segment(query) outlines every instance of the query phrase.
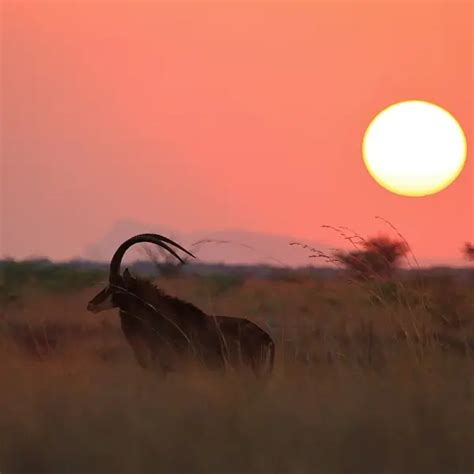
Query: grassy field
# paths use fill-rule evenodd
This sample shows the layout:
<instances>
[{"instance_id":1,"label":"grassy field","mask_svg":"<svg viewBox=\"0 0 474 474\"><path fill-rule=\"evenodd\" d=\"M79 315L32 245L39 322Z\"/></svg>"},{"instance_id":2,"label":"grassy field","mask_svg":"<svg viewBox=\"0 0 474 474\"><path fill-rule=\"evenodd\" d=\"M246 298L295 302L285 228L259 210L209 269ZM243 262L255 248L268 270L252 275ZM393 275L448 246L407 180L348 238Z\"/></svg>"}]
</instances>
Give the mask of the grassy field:
<instances>
[{"instance_id":1,"label":"grassy field","mask_svg":"<svg viewBox=\"0 0 474 474\"><path fill-rule=\"evenodd\" d=\"M245 316L269 330L277 343L277 358L273 377L265 382L234 373L221 377L207 373L176 374L162 380L138 367L120 331L116 311L94 315L84 310L88 300L101 286L102 273L96 270L49 270L30 280L11 268L2 281L0 327L0 473L280 473L473 473L474 465L474 278L460 280L446 276L355 284L341 277L325 279L301 275L272 278L213 276L177 276L156 281L167 292L187 299L210 313Z\"/></svg>"}]
</instances>

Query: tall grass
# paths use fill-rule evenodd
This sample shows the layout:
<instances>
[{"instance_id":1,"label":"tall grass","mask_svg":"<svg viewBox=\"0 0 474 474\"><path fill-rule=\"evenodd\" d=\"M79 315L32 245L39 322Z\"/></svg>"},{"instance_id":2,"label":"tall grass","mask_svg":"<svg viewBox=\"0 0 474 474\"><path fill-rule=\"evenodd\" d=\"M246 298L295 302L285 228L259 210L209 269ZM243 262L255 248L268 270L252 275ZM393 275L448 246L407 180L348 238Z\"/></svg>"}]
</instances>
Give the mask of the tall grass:
<instances>
[{"instance_id":1,"label":"tall grass","mask_svg":"<svg viewBox=\"0 0 474 474\"><path fill-rule=\"evenodd\" d=\"M232 373L223 377L201 372L175 374L164 380L139 368L120 331L115 312L92 316L84 307L97 288L51 293L28 285L24 287L21 301L14 301L5 308L0 321L0 472L5 473L323 473L468 473L473 471L474 421L474 313L472 285L450 278L425 278L421 283L408 278L390 282L371 282L355 285L339 279L304 278L279 280L250 277L220 286L211 278L181 276L159 279L160 288L193 302L210 313L246 316L269 330L276 340L277 356L274 376L266 382Z\"/></svg>"}]
</instances>

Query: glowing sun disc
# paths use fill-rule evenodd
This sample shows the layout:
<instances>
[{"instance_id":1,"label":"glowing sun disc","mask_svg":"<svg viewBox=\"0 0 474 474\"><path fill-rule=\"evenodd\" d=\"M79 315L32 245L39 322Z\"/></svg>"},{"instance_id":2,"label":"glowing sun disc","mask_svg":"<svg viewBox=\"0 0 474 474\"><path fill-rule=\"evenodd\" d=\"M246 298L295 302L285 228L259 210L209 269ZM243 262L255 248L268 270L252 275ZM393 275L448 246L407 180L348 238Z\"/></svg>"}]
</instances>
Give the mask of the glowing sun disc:
<instances>
[{"instance_id":1,"label":"glowing sun disc","mask_svg":"<svg viewBox=\"0 0 474 474\"><path fill-rule=\"evenodd\" d=\"M369 172L376 182L391 192L406 196L423 196L437 193L451 184L461 174L466 158L467 148L466 137L460 125L452 115L441 107L432 103L418 100L410 100L391 105L375 116L364 134L362 149L364 162Z\"/></svg>"}]
</instances>

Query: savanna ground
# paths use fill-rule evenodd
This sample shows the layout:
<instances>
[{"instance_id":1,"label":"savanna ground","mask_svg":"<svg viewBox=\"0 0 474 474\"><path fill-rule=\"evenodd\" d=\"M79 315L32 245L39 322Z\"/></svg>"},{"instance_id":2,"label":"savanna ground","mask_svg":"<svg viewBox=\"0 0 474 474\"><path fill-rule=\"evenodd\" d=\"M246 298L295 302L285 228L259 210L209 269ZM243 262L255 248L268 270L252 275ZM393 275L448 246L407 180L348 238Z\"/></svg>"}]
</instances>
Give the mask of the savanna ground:
<instances>
[{"instance_id":1,"label":"savanna ground","mask_svg":"<svg viewBox=\"0 0 474 474\"><path fill-rule=\"evenodd\" d=\"M219 377L209 373L175 374L163 380L139 368L121 333L116 311L93 315L85 310L86 302L101 288L105 275L98 271L53 269L29 279L13 263L3 272L0 329L0 470L1 474L26 473L375 473L472 473L474 468L474 281L472 273L459 280L451 276L404 277L390 282L351 283L341 274L325 279L298 273L265 278L248 276L175 276L156 280L168 292L191 301L210 313L245 316L269 330L277 343L277 355L274 376L264 382L236 374Z\"/></svg>"}]
</instances>

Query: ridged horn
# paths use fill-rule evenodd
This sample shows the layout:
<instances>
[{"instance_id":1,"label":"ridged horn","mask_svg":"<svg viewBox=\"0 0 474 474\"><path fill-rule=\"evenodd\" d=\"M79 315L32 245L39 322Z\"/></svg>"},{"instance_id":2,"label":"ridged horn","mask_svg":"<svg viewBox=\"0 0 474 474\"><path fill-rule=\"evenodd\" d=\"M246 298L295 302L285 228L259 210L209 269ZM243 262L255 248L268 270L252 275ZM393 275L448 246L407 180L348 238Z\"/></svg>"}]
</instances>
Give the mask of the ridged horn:
<instances>
[{"instance_id":1,"label":"ridged horn","mask_svg":"<svg viewBox=\"0 0 474 474\"><path fill-rule=\"evenodd\" d=\"M110 264L109 279L111 283L117 282L120 278L120 268L123 257L126 251L133 245L139 243L153 243L165 249L183 263L185 262L172 248L167 245L168 244L172 245L194 258L196 257L190 252L172 240L168 238L158 234L145 233L134 236L122 243L118 248L113 256Z\"/></svg>"}]
</instances>

